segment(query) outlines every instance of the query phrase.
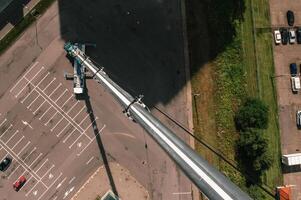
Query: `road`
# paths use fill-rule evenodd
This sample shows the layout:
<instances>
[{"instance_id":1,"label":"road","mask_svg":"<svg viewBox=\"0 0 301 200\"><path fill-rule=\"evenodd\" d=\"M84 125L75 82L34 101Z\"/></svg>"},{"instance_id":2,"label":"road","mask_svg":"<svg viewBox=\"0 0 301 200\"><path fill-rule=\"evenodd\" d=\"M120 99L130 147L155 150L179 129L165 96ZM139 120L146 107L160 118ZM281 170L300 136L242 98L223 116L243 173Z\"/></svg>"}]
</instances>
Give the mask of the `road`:
<instances>
[{"instance_id":1,"label":"road","mask_svg":"<svg viewBox=\"0 0 301 200\"><path fill-rule=\"evenodd\" d=\"M113 191L119 193L113 181L119 177L113 177L110 171L109 162L116 162L127 168L131 173L149 192L151 199L190 199L191 183L151 138L139 126L128 119L122 114L122 109L106 91L93 80L87 80L88 98L76 99L72 93L72 81L65 80L63 76L64 71L72 72L72 66L63 49L66 38L62 30L70 28L66 24L62 25L62 17L70 13L73 9L55 3L39 20L36 24L30 27L14 45L4 54L0 58L0 96L0 154L1 158L7 155L13 159L13 163L5 173L1 174L1 180L0 195L2 199L28 199L32 200L49 199L69 199L100 165L104 164ZM168 113L183 125L187 127L187 113L185 80L184 65L178 64L169 76L169 68L151 67L154 82L149 81L144 77L145 81L138 82L143 94L151 96L145 100L151 102L151 109L156 106ZM154 114L188 142L188 136L154 109ZM25 175L29 179L19 192L13 192L12 183L21 175ZM87 50L94 56L99 59L107 57L97 52L105 51L103 46L96 41L97 48ZM176 63L177 58L180 64L183 59L182 51L176 51L172 64ZM129 67L128 74L124 72L124 76L136 76ZM149 60L144 60L150 65L154 56L150 56ZM179 43L177 48L182 49L182 43ZM142 53L147 59L147 50ZM129 63L124 63L124 71ZM87 30L92 35L94 30ZM122 87L126 79L122 79ZM110 64L107 59L106 65ZM83 16L79 15L78 20ZM164 94L169 91L167 96Z\"/></svg>"}]
</instances>

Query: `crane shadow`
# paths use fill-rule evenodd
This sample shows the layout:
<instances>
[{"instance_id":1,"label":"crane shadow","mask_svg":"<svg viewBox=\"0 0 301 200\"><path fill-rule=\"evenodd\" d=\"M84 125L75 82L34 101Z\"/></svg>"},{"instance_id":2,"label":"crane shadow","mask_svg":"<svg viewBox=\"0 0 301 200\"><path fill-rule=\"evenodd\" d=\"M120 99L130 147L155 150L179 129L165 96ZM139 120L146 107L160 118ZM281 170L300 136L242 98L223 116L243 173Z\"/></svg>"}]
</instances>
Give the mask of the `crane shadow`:
<instances>
[{"instance_id":1,"label":"crane shadow","mask_svg":"<svg viewBox=\"0 0 301 200\"><path fill-rule=\"evenodd\" d=\"M105 168L110 184L111 188L113 192L116 196L119 196L118 193L114 180L109 164L109 162L107 156L106 151L104 146L99 132L100 132L96 122L96 119L93 110L90 100L90 96L88 94L88 89L85 83L85 92L83 95L77 96L76 97L77 100L82 100L84 101L86 106L87 112L89 114L89 118L92 124L93 130L100 154L101 157L103 161Z\"/></svg>"}]
</instances>

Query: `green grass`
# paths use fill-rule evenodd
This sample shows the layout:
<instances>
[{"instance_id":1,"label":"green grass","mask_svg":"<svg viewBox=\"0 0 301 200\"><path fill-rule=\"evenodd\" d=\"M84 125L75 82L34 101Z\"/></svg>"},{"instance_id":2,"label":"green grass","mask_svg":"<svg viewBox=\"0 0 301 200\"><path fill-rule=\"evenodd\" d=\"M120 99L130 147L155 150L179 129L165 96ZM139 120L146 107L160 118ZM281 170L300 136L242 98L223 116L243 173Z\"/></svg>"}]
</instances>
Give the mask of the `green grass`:
<instances>
[{"instance_id":1,"label":"green grass","mask_svg":"<svg viewBox=\"0 0 301 200\"><path fill-rule=\"evenodd\" d=\"M277 99L274 80L271 78L274 74L273 52L272 45L272 37L270 27L269 4L268 0L244 0L245 9L242 20L233 20L232 24L235 29L236 35L232 40L211 62L215 72L212 77L215 79L214 97L213 95L214 105L209 111L216 114L212 117L216 124L216 130L215 137L211 136L210 144L214 146L230 160L235 163L235 141L239 135L236 131L233 118L238 107L248 96L257 97L263 100L269 107L269 123L268 128L264 132L268 139L269 143L269 150L273 158L274 162L271 168L262 177L263 186L272 193L276 185L281 185L283 181L282 179L280 158L281 154L280 145L280 136L278 122ZM245 189L245 177L228 164L212 154L214 160L213 164L217 165L228 177L238 185ZM200 83L198 75L194 75L198 78L192 78L192 89L194 93L203 93L198 90ZM202 124L198 124L194 123L197 137L208 138L205 132L199 133L198 131L204 129ZM197 150L204 148L202 145L197 144ZM272 199L267 194L266 199ZM194 110L194 118L196 115L196 110ZM215 30L209 29L210 33ZM200 150L202 155L204 150Z\"/></svg>"},{"instance_id":2,"label":"green grass","mask_svg":"<svg viewBox=\"0 0 301 200\"><path fill-rule=\"evenodd\" d=\"M0 56L9 46L13 45L12 44L33 22L37 20L36 17L29 13L26 16L22 18L18 24L3 38L1 39L0 44ZM55 0L42 0L31 10L35 10L35 14L43 14L47 9Z\"/></svg>"}]
</instances>

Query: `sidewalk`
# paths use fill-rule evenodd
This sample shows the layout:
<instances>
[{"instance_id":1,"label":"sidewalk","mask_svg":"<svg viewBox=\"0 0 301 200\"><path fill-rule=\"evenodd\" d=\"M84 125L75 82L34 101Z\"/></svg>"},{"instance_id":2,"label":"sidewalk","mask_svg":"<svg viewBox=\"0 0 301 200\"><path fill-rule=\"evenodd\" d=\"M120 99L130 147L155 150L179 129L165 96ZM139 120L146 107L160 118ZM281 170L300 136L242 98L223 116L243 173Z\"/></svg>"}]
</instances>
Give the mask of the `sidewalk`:
<instances>
[{"instance_id":1,"label":"sidewalk","mask_svg":"<svg viewBox=\"0 0 301 200\"><path fill-rule=\"evenodd\" d=\"M27 15L32 9L40 0L31 0L27 3L29 4L23 5L23 7L22 12L23 10L23 16ZM0 31L0 40L11 30L12 30L14 26L11 22L7 21L7 23ZM12 13L13 16L16 13ZM18 19L19 21L23 19Z\"/></svg>"},{"instance_id":2,"label":"sidewalk","mask_svg":"<svg viewBox=\"0 0 301 200\"><path fill-rule=\"evenodd\" d=\"M117 163L110 163L110 167L115 183L118 194L120 199L127 200L127 199L134 200L150 200L147 190L135 179L131 175L128 170L127 170ZM107 175L104 166L102 166L96 170L96 171L70 200L95 200L103 196L107 191L111 189Z\"/></svg>"}]
</instances>

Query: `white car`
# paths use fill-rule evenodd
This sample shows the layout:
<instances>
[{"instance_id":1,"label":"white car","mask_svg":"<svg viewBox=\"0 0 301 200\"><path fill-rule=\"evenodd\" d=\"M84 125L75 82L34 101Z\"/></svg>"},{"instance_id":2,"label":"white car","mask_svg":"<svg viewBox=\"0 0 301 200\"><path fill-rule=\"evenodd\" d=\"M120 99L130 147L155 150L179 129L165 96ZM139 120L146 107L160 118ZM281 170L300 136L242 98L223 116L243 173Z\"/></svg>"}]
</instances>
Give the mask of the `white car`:
<instances>
[{"instance_id":1,"label":"white car","mask_svg":"<svg viewBox=\"0 0 301 200\"><path fill-rule=\"evenodd\" d=\"M277 45L281 43L281 35L279 30L275 30L274 33L275 44L277 44Z\"/></svg>"},{"instance_id":2,"label":"white car","mask_svg":"<svg viewBox=\"0 0 301 200\"><path fill-rule=\"evenodd\" d=\"M289 40L290 44L292 44L296 42L296 34L294 30L292 29L290 29L289 32Z\"/></svg>"}]
</instances>

